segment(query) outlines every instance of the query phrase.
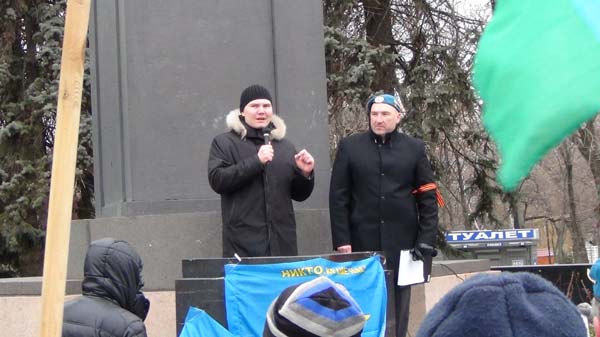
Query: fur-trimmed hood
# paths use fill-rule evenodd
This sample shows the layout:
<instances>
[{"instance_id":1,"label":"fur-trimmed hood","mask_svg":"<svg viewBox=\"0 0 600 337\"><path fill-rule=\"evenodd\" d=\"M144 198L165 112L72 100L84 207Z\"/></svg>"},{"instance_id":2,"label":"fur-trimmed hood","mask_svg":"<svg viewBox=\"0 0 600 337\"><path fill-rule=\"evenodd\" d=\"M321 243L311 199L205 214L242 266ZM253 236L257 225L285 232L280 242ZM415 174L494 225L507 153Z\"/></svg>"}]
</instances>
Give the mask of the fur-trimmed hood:
<instances>
[{"instance_id":1,"label":"fur-trimmed hood","mask_svg":"<svg viewBox=\"0 0 600 337\"><path fill-rule=\"evenodd\" d=\"M226 124L229 130L232 130L239 135L242 139L246 137L247 133L247 129L240 119L240 112L238 108L229 112L226 118ZM282 118L273 113L271 120L271 122L275 127L270 133L272 138L276 140L280 140L284 138L286 133L286 125Z\"/></svg>"}]
</instances>

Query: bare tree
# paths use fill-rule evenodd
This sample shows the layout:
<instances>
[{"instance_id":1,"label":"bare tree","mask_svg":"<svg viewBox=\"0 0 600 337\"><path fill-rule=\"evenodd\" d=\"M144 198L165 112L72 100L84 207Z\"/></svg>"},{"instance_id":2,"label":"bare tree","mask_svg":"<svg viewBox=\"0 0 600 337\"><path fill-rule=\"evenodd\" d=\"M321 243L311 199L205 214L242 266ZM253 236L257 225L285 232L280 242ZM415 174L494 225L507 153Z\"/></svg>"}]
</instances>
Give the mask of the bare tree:
<instances>
[{"instance_id":1,"label":"bare tree","mask_svg":"<svg viewBox=\"0 0 600 337\"><path fill-rule=\"evenodd\" d=\"M596 205L595 210L600 218L600 150L597 126L598 117L596 117L585 123L578 131L573 138L575 144L576 144L579 151L589 166L593 178L596 197ZM593 243L598 247L600 247L600 222L596 221L593 230ZM600 251L598 251L598 256L600 256Z\"/></svg>"},{"instance_id":2,"label":"bare tree","mask_svg":"<svg viewBox=\"0 0 600 337\"><path fill-rule=\"evenodd\" d=\"M323 5L326 16L326 48L328 79L328 94L332 157L341 137L367 128L367 118L363 103L374 90L398 90L408 110L401 126L404 132L422 138L425 142L447 205L440 214L442 224L448 229L473 229L544 226L535 220L548 219L551 228L556 228L558 248L571 237L579 247L587 236L587 227L597 216L590 216L588 202L578 201L579 195L589 191L580 180L582 160L578 156L572 157L571 176L571 194L573 202L568 203L568 190L565 180L567 169L563 164L563 175L555 176L543 171L549 167L556 171L561 159L555 151L550 160L552 164L537 170L513 193L505 194L495 180L498 158L495 146L481 125L481 103L471 85L471 72L478 39L484 27L494 1L479 14L467 16L457 10L453 0L326 0ZM595 181L600 182L600 154L588 138L582 138L578 147L586 160L598 159L598 164L592 171ZM535 174L545 176L544 184ZM557 190L556 186L565 186L564 190ZM596 200L600 189L597 182ZM579 233L574 225L579 225Z\"/></svg>"},{"instance_id":3,"label":"bare tree","mask_svg":"<svg viewBox=\"0 0 600 337\"><path fill-rule=\"evenodd\" d=\"M558 150L562 158L566 173L564 182L565 186L569 217L566 222L566 224L570 231L573 243L573 256L574 262L581 263L587 262L587 255L585 249L585 245L581 230L578 221L573 179L573 165L572 150L568 141L564 141L559 147Z\"/></svg>"}]
</instances>

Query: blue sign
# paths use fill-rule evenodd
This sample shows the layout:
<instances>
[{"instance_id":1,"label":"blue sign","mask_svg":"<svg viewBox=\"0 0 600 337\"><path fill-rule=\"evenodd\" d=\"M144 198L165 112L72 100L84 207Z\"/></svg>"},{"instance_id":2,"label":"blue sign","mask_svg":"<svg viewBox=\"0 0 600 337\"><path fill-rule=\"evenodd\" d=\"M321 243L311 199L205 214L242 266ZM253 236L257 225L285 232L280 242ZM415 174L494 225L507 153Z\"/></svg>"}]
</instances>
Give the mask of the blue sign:
<instances>
[{"instance_id":1,"label":"blue sign","mask_svg":"<svg viewBox=\"0 0 600 337\"><path fill-rule=\"evenodd\" d=\"M471 231L454 231L446 233L446 239L448 243L484 242L485 241L505 241L538 240L538 229L515 229L513 230L493 230Z\"/></svg>"},{"instance_id":2,"label":"blue sign","mask_svg":"<svg viewBox=\"0 0 600 337\"><path fill-rule=\"evenodd\" d=\"M384 274L379 255L362 260L343 262L335 262L321 258L317 258L304 261L284 263L257 265L225 265L225 287L226 313L229 330L235 337L257 337L262 336L267 311L272 301L286 288L321 276L325 276L336 282L344 285L359 305L368 318L361 337L383 337L385 332L387 293Z\"/></svg>"}]
</instances>

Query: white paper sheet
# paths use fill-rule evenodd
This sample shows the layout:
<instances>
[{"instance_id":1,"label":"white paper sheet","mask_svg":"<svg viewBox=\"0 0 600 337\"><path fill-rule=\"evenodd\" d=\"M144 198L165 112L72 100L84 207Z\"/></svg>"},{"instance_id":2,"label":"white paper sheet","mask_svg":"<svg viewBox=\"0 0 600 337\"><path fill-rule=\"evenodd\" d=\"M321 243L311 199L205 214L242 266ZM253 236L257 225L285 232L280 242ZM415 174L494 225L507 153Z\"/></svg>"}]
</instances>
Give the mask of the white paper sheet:
<instances>
[{"instance_id":1,"label":"white paper sheet","mask_svg":"<svg viewBox=\"0 0 600 337\"><path fill-rule=\"evenodd\" d=\"M399 269L397 285L399 286L403 286L421 283L425 283L424 274L424 265L423 261L419 260L415 261L412 259L412 255L409 250L403 250L400 252L399 265Z\"/></svg>"}]
</instances>

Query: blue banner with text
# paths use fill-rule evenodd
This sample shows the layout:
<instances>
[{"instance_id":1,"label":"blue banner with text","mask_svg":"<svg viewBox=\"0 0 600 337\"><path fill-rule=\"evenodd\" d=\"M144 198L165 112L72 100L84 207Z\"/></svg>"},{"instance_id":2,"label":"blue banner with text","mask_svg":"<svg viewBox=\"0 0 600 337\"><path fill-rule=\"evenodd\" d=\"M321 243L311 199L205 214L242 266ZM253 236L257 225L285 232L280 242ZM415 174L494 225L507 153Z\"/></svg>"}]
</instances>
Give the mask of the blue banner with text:
<instances>
[{"instance_id":1,"label":"blue banner with text","mask_svg":"<svg viewBox=\"0 0 600 337\"><path fill-rule=\"evenodd\" d=\"M236 337L262 337L266 314L270 304L285 288L305 282L324 275L337 283L344 285L352 296L357 302L368 319L362 334L363 337L383 337L385 332L387 293L384 274L379 255L362 260L343 262L335 262L322 258L318 258L296 262L256 265L230 264L225 266L225 295L227 319L229 330Z\"/></svg>"}]
</instances>

